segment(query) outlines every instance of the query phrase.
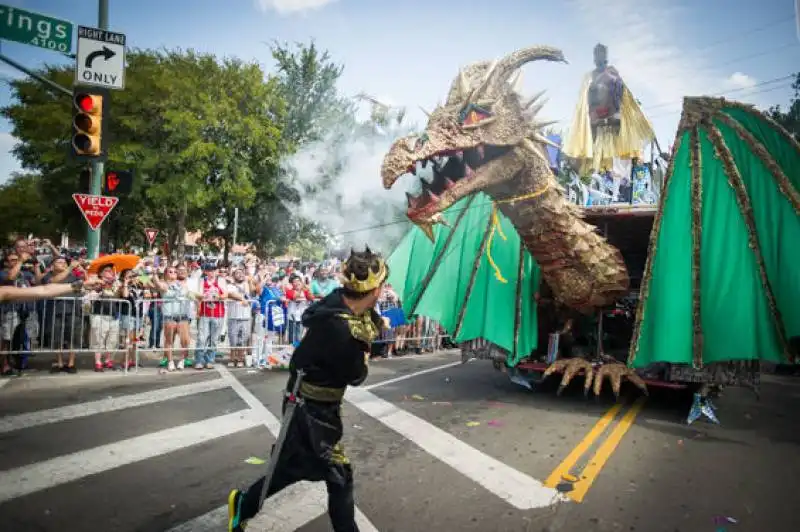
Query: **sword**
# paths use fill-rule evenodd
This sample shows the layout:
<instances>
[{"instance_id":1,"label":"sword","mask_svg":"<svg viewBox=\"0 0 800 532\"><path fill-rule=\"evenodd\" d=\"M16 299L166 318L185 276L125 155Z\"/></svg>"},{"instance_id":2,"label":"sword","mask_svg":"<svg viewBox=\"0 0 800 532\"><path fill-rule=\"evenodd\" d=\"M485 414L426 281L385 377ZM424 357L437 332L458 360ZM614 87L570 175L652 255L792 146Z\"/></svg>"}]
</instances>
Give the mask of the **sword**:
<instances>
[{"instance_id":1,"label":"sword","mask_svg":"<svg viewBox=\"0 0 800 532\"><path fill-rule=\"evenodd\" d=\"M264 482L259 499L259 503L258 507L260 511L263 506L266 496L269 487L281 453L296 408L303 403L303 399L298 395L299 389L305 373L303 370L297 370L296 377L292 390L286 397L287 402L278 436L273 448L268 464Z\"/></svg>"}]
</instances>

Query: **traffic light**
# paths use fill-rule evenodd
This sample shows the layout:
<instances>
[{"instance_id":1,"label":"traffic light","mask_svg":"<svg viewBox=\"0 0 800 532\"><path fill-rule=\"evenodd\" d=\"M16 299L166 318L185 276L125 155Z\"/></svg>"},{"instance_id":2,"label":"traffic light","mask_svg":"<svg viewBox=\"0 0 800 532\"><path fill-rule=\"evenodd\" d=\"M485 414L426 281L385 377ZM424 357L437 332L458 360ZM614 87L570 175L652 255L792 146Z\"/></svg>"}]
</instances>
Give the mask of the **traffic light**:
<instances>
[{"instance_id":1,"label":"traffic light","mask_svg":"<svg viewBox=\"0 0 800 532\"><path fill-rule=\"evenodd\" d=\"M73 93L73 122L72 151L74 156L79 159L95 159L105 156L104 129L103 122L107 95L101 90L83 88L76 88Z\"/></svg>"}]
</instances>

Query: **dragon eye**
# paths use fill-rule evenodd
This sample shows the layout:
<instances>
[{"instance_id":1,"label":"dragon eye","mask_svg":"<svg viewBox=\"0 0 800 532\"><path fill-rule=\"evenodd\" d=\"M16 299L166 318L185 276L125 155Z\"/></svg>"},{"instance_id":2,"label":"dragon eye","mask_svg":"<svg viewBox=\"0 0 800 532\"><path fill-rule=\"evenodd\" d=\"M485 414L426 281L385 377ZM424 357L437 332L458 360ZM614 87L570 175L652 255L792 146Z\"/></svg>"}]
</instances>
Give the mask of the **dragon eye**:
<instances>
[{"instance_id":1,"label":"dragon eye","mask_svg":"<svg viewBox=\"0 0 800 532\"><path fill-rule=\"evenodd\" d=\"M462 126L474 126L494 116L492 112L483 107L470 103L460 112L459 119Z\"/></svg>"},{"instance_id":2,"label":"dragon eye","mask_svg":"<svg viewBox=\"0 0 800 532\"><path fill-rule=\"evenodd\" d=\"M410 147L413 151L417 151L423 148L428 141L428 136L426 133L422 133L420 136L419 135Z\"/></svg>"}]
</instances>

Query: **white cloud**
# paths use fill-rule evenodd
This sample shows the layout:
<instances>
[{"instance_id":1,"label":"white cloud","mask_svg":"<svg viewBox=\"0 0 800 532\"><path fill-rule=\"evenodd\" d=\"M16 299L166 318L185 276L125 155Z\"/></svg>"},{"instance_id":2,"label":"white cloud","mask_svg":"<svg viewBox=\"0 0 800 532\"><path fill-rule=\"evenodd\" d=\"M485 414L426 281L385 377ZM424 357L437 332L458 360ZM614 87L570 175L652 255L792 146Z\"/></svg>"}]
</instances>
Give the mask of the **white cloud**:
<instances>
[{"instance_id":1,"label":"white cloud","mask_svg":"<svg viewBox=\"0 0 800 532\"><path fill-rule=\"evenodd\" d=\"M726 82L731 88L736 90L743 89L751 89L757 84L757 80L753 77L748 75L741 72L736 72L729 77Z\"/></svg>"},{"instance_id":2,"label":"white cloud","mask_svg":"<svg viewBox=\"0 0 800 532\"><path fill-rule=\"evenodd\" d=\"M255 0L255 4L258 9L264 12L273 10L281 14L287 14L308 11L318 9L337 0Z\"/></svg>"}]
</instances>

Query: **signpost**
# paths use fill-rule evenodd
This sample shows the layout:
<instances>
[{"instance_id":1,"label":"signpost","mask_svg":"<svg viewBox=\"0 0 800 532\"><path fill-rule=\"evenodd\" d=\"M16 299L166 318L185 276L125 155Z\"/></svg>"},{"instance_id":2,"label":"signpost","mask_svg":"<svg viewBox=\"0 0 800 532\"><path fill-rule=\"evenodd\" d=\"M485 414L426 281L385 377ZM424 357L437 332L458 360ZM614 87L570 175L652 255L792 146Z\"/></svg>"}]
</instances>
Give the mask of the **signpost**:
<instances>
[{"instance_id":1,"label":"signpost","mask_svg":"<svg viewBox=\"0 0 800 532\"><path fill-rule=\"evenodd\" d=\"M114 197L77 193L74 193L73 198L87 222L92 231L97 231L102 223L118 203L119 199Z\"/></svg>"},{"instance_id":2,"label":"signpost","mask_svg":"<svg viewBox=\"0 0 800 532\"><path fill-rule=\"evenodd\" d=\"M126 36L120 33L116 33L101 29L78 26L78 33L76 63L76 83L97 86L112 89L124 89Z\"/></svg>"},{"instance_id":3,"label":"signpost","mask_svg":"<svg viewBox=\"0 0 800 532\"><path fill-rule=\"evenodd\" d=\"M38 13L0 4L0 39L13 41L67 54L71 52L72 47L73 27L72 22L58 19Z\"/></svg>"},{"instance_id":4,"label":"signpost","mask_svg":"<svg viewBox=\"0 0 800 532\"><path fill-rule=\"evenodd\" d=\"M146 228L145 230L145 234L148 241L151 247L152 248L159 231L156 229L150 228Z\"/></svg>"}]
</instances>

